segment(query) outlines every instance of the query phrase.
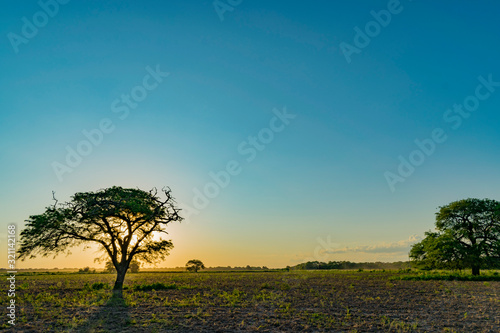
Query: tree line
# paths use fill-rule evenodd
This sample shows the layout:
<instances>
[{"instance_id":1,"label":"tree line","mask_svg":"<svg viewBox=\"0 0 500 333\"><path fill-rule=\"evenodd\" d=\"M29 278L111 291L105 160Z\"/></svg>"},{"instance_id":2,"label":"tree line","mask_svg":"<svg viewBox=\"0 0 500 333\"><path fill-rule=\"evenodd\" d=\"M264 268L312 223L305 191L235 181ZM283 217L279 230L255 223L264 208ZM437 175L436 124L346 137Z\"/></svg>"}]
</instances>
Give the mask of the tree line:
<instances>
[{"instance_id":1,"label":"tree line","mask_svg":"<svg viewBox=\"0 0 500 333\"><path fill-rule=\"evenodd\" d=\"M322 262L316 261L308 261L288 268L290 269L309 270L336 269L401 269L408 268L409 266L408 262L401 261L389 263L387 262L363 262L337 261Z\"/></svg>"}]
</instances>

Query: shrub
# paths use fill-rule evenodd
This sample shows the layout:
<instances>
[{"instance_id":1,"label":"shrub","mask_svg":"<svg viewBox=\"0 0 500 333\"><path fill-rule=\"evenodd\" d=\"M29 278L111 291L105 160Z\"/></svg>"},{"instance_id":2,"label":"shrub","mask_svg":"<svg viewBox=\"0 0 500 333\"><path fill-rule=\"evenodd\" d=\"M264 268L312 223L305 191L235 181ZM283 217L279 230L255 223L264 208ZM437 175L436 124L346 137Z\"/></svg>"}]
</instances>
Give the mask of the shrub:
<instances>
[{"instance_id":1,"label":"shrub","mask_svg":"<svg viewBox=\"0 0 500 333\"><path fill-rule=\"evenodd\" d=\"M96 282L90 285L87 281L84 285L83 289L86 290L95 290L108 289L111 287L106 283L100 282Z\"/></svg>"},{"instance_id":2,"label":"shrub","mask_svg":"<svg viewBox=\"0 0 500 333\"><path fill-rule=\"evenodd\" d=\"M178 287L175 283L171 284L155 283L151 284L146 284L136 285L132 288L135 290L144 291L158 290L161 290L178 289Z\"/></svg>"}]
</instances>

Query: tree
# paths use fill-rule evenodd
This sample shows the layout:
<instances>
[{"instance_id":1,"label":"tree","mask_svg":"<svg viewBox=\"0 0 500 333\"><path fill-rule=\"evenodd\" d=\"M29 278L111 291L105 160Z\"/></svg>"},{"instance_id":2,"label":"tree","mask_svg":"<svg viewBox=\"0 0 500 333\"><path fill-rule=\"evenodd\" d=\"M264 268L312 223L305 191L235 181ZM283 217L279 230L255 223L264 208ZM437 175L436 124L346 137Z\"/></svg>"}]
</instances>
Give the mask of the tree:
<instances>
[{"instance_id":1,"label":"tree","mask_svg":"<svg viewBox=\"0 0 500 333\"><path fill-rule=\"evenodd\" d=\"M140 268L140 264L137 260L133 260L133 262L132 260L129 266L129 270L130 268L131 273L138 273Z\"/></svg>"},{"instance_id":2,"label":"tree","mask_svg":"<svg viewBox=\"0 0 500 333\"><path fill-rule=\"evenodd\" d=\"M104 254L102 260L108 256L116 270L117 276L113 289L114 296L123 297L123 284L126 273L131 263L134 258L149 263L162 260L168 255L173 246L172 242L158 237L163 233L167 234L165 228L170 222L183 221L169 188L163 188L164 199L159 198L156 188L148 191L118 187L113 187L93 192L76 193L70 202L58 205L57 199L53 206L48 206L43 214L30 216L26 226L20 235L20 247L18 254L20 259L33 258L37 255L47 256L51 254L69 253L69 248L83 244L87 247L96 243Z\"/></svg>"},{"instance_id":3,"label":"tree","mask_svg":"<svg viewBox=\"0 0 500 333\"><path fill-rule=\"evenodd\" d=\"M425 233L425 238L420 242L413 245L409 255L417 267L424 269L461 269L465 268L464 258L464 254L461 250L460 244L454 239L450 231L446 230L445 232L441 233L429 231Z\"/></svg>"},{"instance_id":4,"label":"tree","mask_svg":"<svg viewBox=\"0 0 500 333\"><path fill-rule=\"evenodd\" d=\"M193 259L191 260L189 260L186 264L186 269L191 272L196 272L201 269L205 269L205 267L201 260Z\"/></svg>"},{"instance_id":5,"label":"tree","mask_svg":"<svg viewBox=\"0 0 500 333\"><path fill-rule=\"evenodd\" d=\"M88 267L80 268L78 271L78 273L95 273L95 268L94 270L90 270L90 267L86 266Z\"/></svg>"},{"instance_id":6,"label":"tree","mask_svg":"<svg viewBox=\"0 0 500 333\"><path fill-rule=\"evenodd\" d=\"M110 260L106 262L105 265L104 271L110 273L116 273L116 269L112 261Z\"/></svg>"},{"instance_id":7,"label":"tree","mask_svg":"<svg viewBox=\"0 0 500 333\"><path fill-rule=\"evenodd\" d=\"M473 275L480 275L480 267L487 267L498 263L500 259L500 202L488 199L473 199L469 198L451 203L445 206L440 207L440 211L436 213L436 225L437 233L430 232L426 233L426 238L419 243L413 245L409 257L418 264L433 268L439 268L445 266L457 268L470 267Z\"/></svg>"}]
</instances>

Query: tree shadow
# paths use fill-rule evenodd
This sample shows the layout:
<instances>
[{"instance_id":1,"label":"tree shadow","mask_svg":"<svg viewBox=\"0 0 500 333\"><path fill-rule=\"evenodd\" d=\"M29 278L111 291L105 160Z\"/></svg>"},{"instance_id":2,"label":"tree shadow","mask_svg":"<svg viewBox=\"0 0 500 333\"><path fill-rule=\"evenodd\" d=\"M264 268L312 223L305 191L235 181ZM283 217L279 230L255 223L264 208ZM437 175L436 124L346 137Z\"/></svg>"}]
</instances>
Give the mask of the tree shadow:
<instances>
[{"instance_id":1,"label":"tree shadow","mask_svg":"<svg viewBox=\"0 0 500 333\"><path fill-rule=\"evenodd\" d=\"M106 304L100 307L82 324L70 331L71 332L85 333L96 332L122 332L126 326L130 325L129 308L124 299L113 295L109 299Z\"/></svg>"}]
</instances>

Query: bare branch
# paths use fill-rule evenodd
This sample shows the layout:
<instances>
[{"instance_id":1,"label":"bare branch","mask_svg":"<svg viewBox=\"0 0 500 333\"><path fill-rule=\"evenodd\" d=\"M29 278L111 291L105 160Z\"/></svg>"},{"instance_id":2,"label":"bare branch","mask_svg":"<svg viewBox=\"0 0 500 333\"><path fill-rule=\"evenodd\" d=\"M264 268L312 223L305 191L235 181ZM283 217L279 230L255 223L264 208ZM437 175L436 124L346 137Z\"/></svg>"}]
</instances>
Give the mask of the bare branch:
<instances>
[{"instance_id":1,"label":"bare branch","mask_svg":"<svg viewBox=\"0 0 500 333\"><path fill-rule=\"evenodd\" d=\"M58 202L58 201L55 197L55 191L52 191L52 195L53 199L55 202L53 206L53 207L55 210Z\"/></svg>"}]
</instances>

